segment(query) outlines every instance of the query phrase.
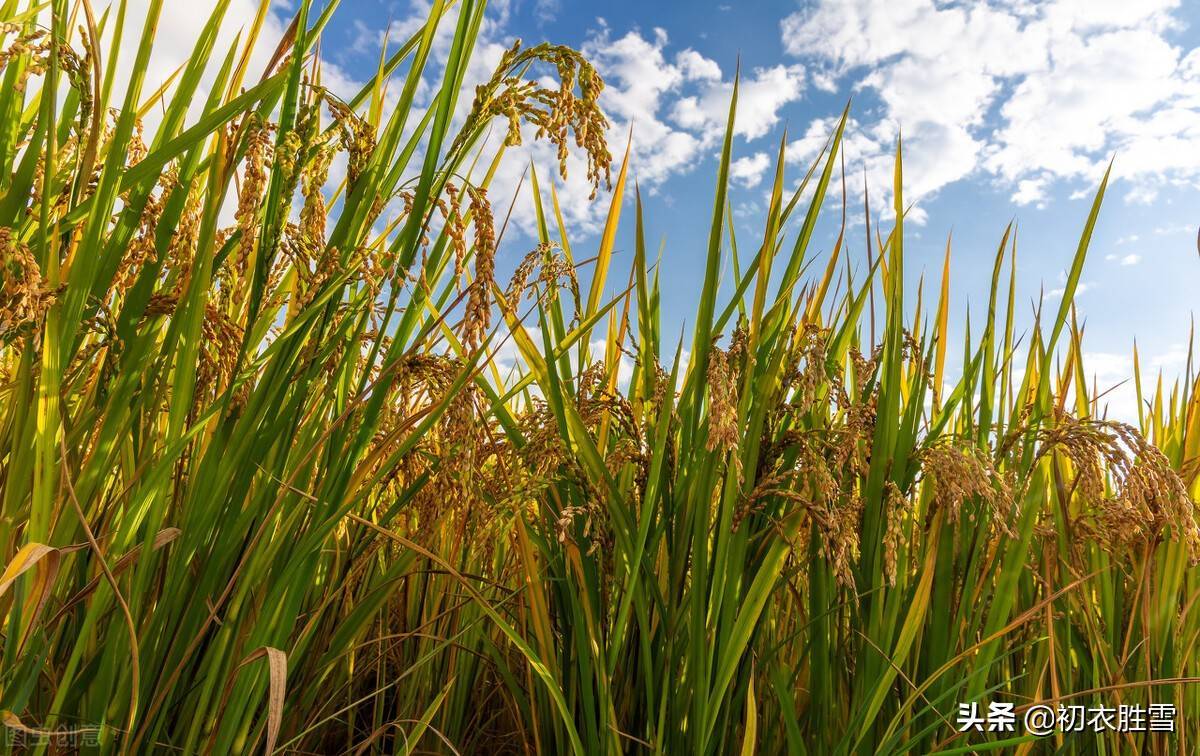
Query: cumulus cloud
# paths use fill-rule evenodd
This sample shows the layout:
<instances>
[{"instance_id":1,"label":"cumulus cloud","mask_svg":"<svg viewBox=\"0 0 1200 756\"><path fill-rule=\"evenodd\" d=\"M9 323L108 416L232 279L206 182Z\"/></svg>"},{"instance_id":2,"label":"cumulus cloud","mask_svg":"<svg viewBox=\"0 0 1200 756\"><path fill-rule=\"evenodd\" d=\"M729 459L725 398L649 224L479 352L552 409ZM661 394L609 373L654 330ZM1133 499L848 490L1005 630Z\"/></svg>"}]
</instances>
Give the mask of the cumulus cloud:
<instances>
[{"instance_id":1,"label":"cumulus cloud","mask_svg":"<svg viewBox=\"0 0 1200 756\"><path fill-rule=\"evenodd\" d=\"M799 65L779 65L755 69L739 84L739 95L734 134L752 140L764 136L779 122L779 110L785 105L798 99L804 88L805 68ZM683 127L719 134L727 122L733 82L723 82L706 87L700 94L682 97L674 104L672 113L674 120Z\"/></svg>"},{"instance_id":2,"label":"cumulus cloud","mask_svg":"<svg viewBox=\"0 0 1200 756\"><path fill-rule=\"evenodd\" d=\"M676 64L682 71L686 79L697 80L720 81L722 74L721 69L717 63L705 57L693 49L687 49L676 55Z\"/></svg>"},{"instance_id":3,"label":"cumulus cloud","mask_svg":"<svg viewBox=\"0 0 1200 756\"><path fill-rule=\"evenodd\" d=\"M669 178L690 172L721 141L725 128L733 79L715 62L692 48L673 49L666 29L631 30L619 35L604 23L586 37L581 49L607 82L600 102L611 123L607 139L618 161L628 140L632 174L646 192L655 193ZM805 66L792 64L754 70L742 76L735 133L748 142L764 136L779 123L781 108L803 96ZM573 155L568 161L568 180L553 178L565 219L578 234L597 230L607 209L603 202L589 203L584 166ZM518 151L521 158L505 161L494 180L495 196L511 196L531 159L536 166L553 165L557 161L547 145L530 141ZM756 186L768 162L765 155L755 154L736 160L735 179L745 187ZM534 215L529 195L517 198L513 216L518 227L530 228ZM504 37L498 24L493 37ZM492 39L484 39L484 48L496 43Z\"/></svg>"},{"instance_id":4,"label":"cumulus cloud","mask_svg":"<svg viewBox=\"0 0 1200 756\"><path fill-rule=\"evenodd\" d=\"M1017 182L1017 186L1010 199L1017 205L1025 205L1034 204L1040 207L1044 206L1047 193L1047 186L1050 180L1047 176L1041 176L1034 178L1022 179Z\"/></svg>"},{"instance_id":5,"label":"cumulus cloud","mask_svg":"<svg viewBox=\"0 0 1200 756\"><path fill-rule=\"evenodd\" d=\"M719 144L725 128L733 79L717 62L686 46L673 46L665 29L631 30L618 33L602 21L586 35L581 49L607 82L600 102L610 120L609 145L618 161L629 139L632 173L646 192L655 193L668 178L689 172ZM401 0L397 17L385 27L354 19L348 46L327 46L321 69L325 84L343 98L355 94L362 84L346 72L348 63L374 60L383 44L393 49L421 29L431 9L430 0ZM805 65L794 62L742 72L736 135L747 143L766 135L779 124L782 109L802 96L806 86ZM147 90L158 87L185 61L216 0L182 4L162 15L154 57L147 73ZM530 163L542 167L558 164L552 146L535 140L531 131L522 146L511 149L492 180L492 199L507 206L519 189L512 226L531 231L534 215L527 172ZM497 0L490 4L458 96L455 125L465 118L476 85L490 77L503 52L513 43L511 0ZM565 219L578 234L597 230L607 209L602 202L588 202L590 190L583 161L573 154L567 161L568 177L539 175L544 190L553 181ZM428 107L437 89L453 39L458 8L452 8L436 32L428 65L416 92L415 107ZM250 67L249 77L257 76L283 35L290 17L280 5L268 15ZM258 0L232 0L217 48L231 47L241 25L257 13ZM734 179L747 188L756 185L767 164L766 155L755 153L737 160ZM555 0L538 0L534 15L545 21L561 6ZM502 128L489 139L479 164L484 166L500 147ZM398 85L386 90L385 119L398 98ZM131 18L143 13L150 0L130 0ZM132 49L140 27L126 24L127 49ZM121 61L127 75L131 59Z\"/></svg>"},{"instance_id":6,"label":"cumulus cloud","mask_svg":"<svg viewBox=\"0 0 1200 756\"><path fill-rule=\"evenodd\" d=\"M641 180L656 184L669 175L689 168L699 152L719 142L726 126L733 79L724 76L719 65L689 47L671 56L668 52L668 33L658 28L648 37L635 30L615 38L606 26L589 37L583 48L607 82L601 101L613 122L614 132L623 135L632 125L636 169ZM799 64L756 69L742 78L734 133L751 141L767 134L779 121L781 108L801 97L804 89L804 67Z\"/></svg>"},{"instance_id":7,"label":"cumulus cloud","mask_svg":"<svg viewBox=\"0 0 1200 756\"><path fill-rule=\"evenodd\" d=\"M781 27L785 51L809 64L814 82L830 81L873 93L881 103L877 116L865 129L886 153L903 126L907 158L936 167L912 196L916 200L968 175L979 174L1012 188L1012 200L1019 204L1043 203L1055 182L1091 185L1116 153L1115 177L1125 179L1128 200L1148 202L1164 184L1200 185L1200 152L1188 146L1200 143L1200 49L1187 51L1170 43L1167 33L1177 25L1178 0L1146 0L1137 4L1112 0L1053 0L1041 3L1002 0L973 4L927 0L818 0L814 5L785 17ZM906 176L921 178L921 172L906 165Z\"/></svg>"},{"instance_id":8,"label":"cumulus cloud","mask_svg":"<svg viewBox=\"0 0 1200 756\"><path fill-rule=\"evenodd\" d=\"M903 147L906 220L923 225L928 215L919 203L920 198L928 196L963 173L977 158L979 145L963 128L934 126L914 132L905 127ZM861 198L865 189L869 189L873 211L887 217L891 216L895 149L898 125L889 119L866 125L853 118L848 120L841 147L847 167L846 185L850 196ZM837 118L814 120L803 136L787 145L784 158L806 170L821 152L837 125Z\"/></svg>"},{"instance_id":9,"label":"cumulus cloud","mask_svg":"<svg viewBox=\"0 0 1200 756\"><path fill-rule=\"evenodd\" d=\"M682 93L701 94L726 85L719 65L693 49L671 50L666 30L630 31L617 36L601 19L599 27L588 34L581 49L606 82L600 103L610 122L607 141L618 162L628 140L633 174L645 191L652 193L670 176L690 170L718 137L704 120L683 127L670 117L670 106ZM548 142L535 140L535 129L525 128L522 145L510 147L492 179L490 193L493 202L513 207L511 228L532 234L535 214L528 171L531 165L538 167L541 187L547 194L552 183L565 221L575 234L597 231L607 210L604 200L588 201L592 190L583 158L573 150L566 162L568 176L564 179L549 166L558 166L556 151ZM509 3L490 4L460 90L454 124L463 123L476 86L490 77L502 55L514 40L509 28ZM429 15L429 0L408 0L408 11L383 31L359 23L355 49L372 56L386 40L393 46L419 30ZM417 91L416 106L427 107L436 89L453 39L455 9L438 29L426 74ZM498 126L485 144L478 164L485 167L500 148L505 130ZM532 72L534 76L551 73L545 70ZM558 86L548 78L545 86Z\"/></svg>"},{"instance_id":10,"label":"cumulus cloud","mask_svg":"<svg viewBox=\"0 0 1200 756\"><path fill-rule=\"evenodd\" d=\"M730 164L729 173L732 180L746 187L751 188L757 185L761 182L764 173L771 163L769 156L762 151L749 156L736 159Z\"/></svg>"}]
</instances>

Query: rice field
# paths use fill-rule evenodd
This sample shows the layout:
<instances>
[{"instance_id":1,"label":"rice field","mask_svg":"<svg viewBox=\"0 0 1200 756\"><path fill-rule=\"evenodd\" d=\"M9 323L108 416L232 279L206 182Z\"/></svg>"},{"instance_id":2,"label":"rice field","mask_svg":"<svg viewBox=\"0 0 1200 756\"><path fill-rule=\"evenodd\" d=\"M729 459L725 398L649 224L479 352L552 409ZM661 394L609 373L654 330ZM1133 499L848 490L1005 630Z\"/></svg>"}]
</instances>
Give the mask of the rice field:
<instances>
[{"instance_id":1,"label":"rice field","mask_svg":"<svg viewBox=\"0 0 1200 756\"><path fill-rule=\"evenodd\" d=\"M145 19L83 0L0 0L0 711L6 751L128 753L532 753L563 754L1190 753L1200 746L1199 572L1200 417L1191 364L1175 385L1133 379L1141 410L1137 427L1106 418L1103 397L1085 378L1083 335L1072 305L1108 178L1079 226L1062 299L1044 301L1033 328L1019 327L1015 299L1017 240L1011 229L997 240L987 318L950 343L951 248L940 279L906 286L903 145L897 143L891 207L865 206L865 236L847 220L863 202L843 191L842 121L804 176L785 175L782 144L757 236L734 238L728 200L737 93L734 88L709 217L704 277L683 342L661 328L660 286L670 276L646 242L642 200L598 102L604 82L581 54L552 44L515 45L469 103L458 96L484 16L483 2L434 0L427 24L380 59L377 76L349 102L324 89L316 49L334 10L299 2L294 23L261 78L247 74L267 5L229 50L214 44L228 2L219 2L186 66L158 91L142 79L164 0ZM1176 706L1174 732L963 732L960 704L1010 703L1016 717L1036 706ZM538 241L509 278L496 272L512 200L487 191L506 151L481 159L487 134L554 143L560 162L530 168ZM581 157L608 217L597 242L574 244L553 189L570 155ZM128 81L118 81L111 29L142 27ZM832 251L811 243L820 216L840 217L843 231ZM449 24L450 52L434 66L435 31ZM633 254L614 255L618 227L635 230ZM437 75L429 107L417 106L420 81Z\"/></svg>"}]
</instances>

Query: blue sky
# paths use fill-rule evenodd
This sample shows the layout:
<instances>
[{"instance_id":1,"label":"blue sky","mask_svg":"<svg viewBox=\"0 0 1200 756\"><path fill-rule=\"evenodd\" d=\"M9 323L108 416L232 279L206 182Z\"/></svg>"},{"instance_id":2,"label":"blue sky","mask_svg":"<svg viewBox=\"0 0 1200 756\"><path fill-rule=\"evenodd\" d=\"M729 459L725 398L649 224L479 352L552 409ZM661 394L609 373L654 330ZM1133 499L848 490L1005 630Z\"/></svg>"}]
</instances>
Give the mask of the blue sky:
<instances>
[{"instance_id":1,"label":"blue sky","mask_svg":"<svg viewBox=\"0 0 1200 756\"><path fill-rule=\"evenodd\" d=\"M740 58L742 89L735 152L735 224L748 250L757 227L773 157L786 128L789 180L799 179L849 98L853 120L845 142L851 207L851 256L863 260L861 197L865 172L876 212L887 223L888 182L897 132L905 134L905 199L915 203L906 244L908 272L938 276L948 233L953 232L953 321L961 328L968 305L977 318L986 301L993 254L1008 221L1018 223L1018 307L1027 314L1042 290L1051 301L1073 253L1096 186L1111 156L1117 159L1076 305L1087 324L1088 369L1104 387L1127 376L1135 336L1147 371L1162 368L1170 379L1181 369L1200 272L1196 236L1200 205L1200 4L1165 0L997 0L969 3L922 0L814 0L758 3L535 0L493 1L471 72L483 79L512 39L565 43L585 51L609 83L602 102L611 118L614 153L633 127L633 174L644 192L651 241L665 240L662 275L666 326L673 331L691 321L700 284L719 145L732 76ZM329 81L347 88L372 74L385 33L393 42L425 17L424 0L345 0L321 46ZM576 248L593 242L605 204L588 204L581 169L560 190ZM825 254L832 245L837 214L827 211L813 247ZM493 198L518 186L520 160L498 178ZM500 266L520 260L527 242L514 233ZM631 256L628 221L619 240L618 267ZM517 230L531 217L528 196L517 199ZM281 2L273 22L277 33L288 10ZM254 0L233 0L249 14ZM186 33L186 18L167 19Z\"/></svg>"}]
</instances>

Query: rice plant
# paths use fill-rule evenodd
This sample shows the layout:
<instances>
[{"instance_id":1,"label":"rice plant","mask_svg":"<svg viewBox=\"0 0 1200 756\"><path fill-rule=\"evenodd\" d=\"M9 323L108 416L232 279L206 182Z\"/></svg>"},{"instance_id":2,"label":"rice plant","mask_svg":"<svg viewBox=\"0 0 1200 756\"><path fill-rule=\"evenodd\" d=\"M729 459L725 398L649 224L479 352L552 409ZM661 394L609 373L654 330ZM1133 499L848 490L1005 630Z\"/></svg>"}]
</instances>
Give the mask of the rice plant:
<instances>
[{"instance_id":1,"label":"rice plant","mask_svg":"<svg viewBox=\"0 0 1200 756\"><path fill-rule=\"evenodd\" d=\"M381 59L376 76L349 102L324 89L315 50L336 4L317 10L306 0L261 78L247 73L268 3L229 50L214 45L229 2L219 0L188 62L164 89L148 92L142 77L164 1L136 20L119 3L99 13L87 0L0 1L0 507L1 706L6 748L131 753L664 753L1189 752L1199 734L1197 687L1197 404L1191 367L1181 384L1139 392L1140 428L1105 419L1102 396L1088 384L1072 301L1108 179L1100 186L1072 257L1064 296L1021 332L1015 313L1015 233L999 239L985 323L949 344L950 247L934 304L907 301L902 146L897 146L890 213L865 204L864 256L849 237L840 145L846 116L794 190L780 149L760 236L738 245L728 213L736 86L716 177L705 265L689 344L661 332L660 265L646 250L642 204L627 161L612 165L598 73L573 49L515 45L469 103L457 101L483 17L484 2L435 0L425 25ZM1035 705L1176 705L1175 732L1014 734L960 731L958 703L1011 702L1017 715ZM529 137L554 143L560 164L530 169L539 240L505 283L495 269L506 218L487 190L506 153L481 150L489 135L510 147ZM575 152L609 213L596 250L572 243L552 183ZM842 234L822 255L813 232L841 201ZM614 270L621 217L636 232L630 270ZM143 27L136 49L103 44L134 23ZM446 61L432 61L436 30L453 25ZM496 359L511 344L520 358L509 372ZM115 82L118 59L133 56L129 80ZM416 95L423 79L435 84L427 107ZM952 349L964 369L946 374Z\"/></svg>"}]
</instances>

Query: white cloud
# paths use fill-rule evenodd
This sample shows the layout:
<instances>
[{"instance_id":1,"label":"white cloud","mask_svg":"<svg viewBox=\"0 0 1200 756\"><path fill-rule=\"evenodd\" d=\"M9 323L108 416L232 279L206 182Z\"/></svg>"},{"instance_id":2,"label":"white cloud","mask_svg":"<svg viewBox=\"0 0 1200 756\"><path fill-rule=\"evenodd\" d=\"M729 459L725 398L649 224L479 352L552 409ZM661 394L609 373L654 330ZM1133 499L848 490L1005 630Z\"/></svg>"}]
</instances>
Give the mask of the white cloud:
<instances>
[{"instance_id":1,"label":"white cloud","mask_svg":"<svg viewBox=\"0 0 1200 756\"><path fill-rule=\"evenodd\" d=\"M168 3L157 18L149 57L143 73L142 98L144 138L149 143L158 136L165 108L178 91L178 73L189 61L203 30L207 25L217 5L216 0L205 0L200 2ZM213 54L208 61L191 96L183 127L191 126L199 116L210 96L221 62L230 50L235 50L235 61L240 61L251 23L258 15L261 4L256 0L230 0L212 43ZM117 44L113 44L114 24L108 24L100 36L100 49L106 66L116 64L111 104L115 108L123 104L132 75L135 58L151 3L147 0L127 0L126 21ZM258 82L279 45L290 22L289 5L275 2L266 13L257 38L247 60L242 87L247 88ZM347 99L355 95L362 85L335 62L321 59L321 84L338 96ZM219 222L223 225L232 224L237 197L231 192L219 210ZM148 100L169 82L173 83L162 92L163 102L149 104ZM344 169L345 159L338 159L331 168L331 176ZM49 9L44 9L42 24L49 25ZM77 35L71 43L81 50Z\"/></svg>"},{"instance_id":2,"label":"white cloud","mask_svg":"<svg viewBox=\"0 0 1200 756\"><path fill-rule=\"evenodd\" d=\"M1090 281L1079 281L1076 286L1074 296L1077 299L1085 293L1094 288L1095 284ZM1065 293L1065 286L1060 286L1050 290L1046 295L1046 298L1053 301L1061 298ZM1060 279L1064 278L1062 275Z\"/></svg>"},{"instance_id":3,"label":"white cloud","mask_svg":"<svg viewBox=\"0 0 1200 756\"><path fill-rule=\"evenodd\" d=\"M1110 419L1132 422L1138 420L1136 386L1133 380L1134 374L1131 354L1104 352L1085 352L1082 356L1083 372L1088 381L1088 395L1097 404L1096 411Z\"/></svg>"},{"instance_id":4,"label":"white cloud","mask_svg":"<svg viewBox=\"0 0 1200 756\"><path fill-rule=\"evenodd\" d=\"M689 48L682 51L676 56L676 64L681 70L685 78L691 80L712 80L719 81L722 75L719 65L713 60L706 58L695 50Z\"/></svg>"},{"instance_id":5,"label":"white cloud","mask_svg":"<svg viewBox=\"0 0 1200 756\"><path fill-rule=\"evenodd\" d=\"M1047 177L1036 177L1038 178L1023 179L1018 182L1016 191L1011 196L1012 201L1018 205L1026 205L1036 203L1039 208L1044 206L1048 181Z\"/></svg>"},{"instance_id":6,"label":"white cloud","mask_svg":"<svg viewBox=\"0 0 1200 756\"><path fill-rule=\"evenodd\" d=\"M731 179L748 188L753 187L760 183L763 175L771 162L769 156L763 152L759 152L752 155L734 160L730 165L729 171Z\"/></svg>"},{"instance_id":7,"label":"white cloud","mask_svg":"<svg viewBox=\"0 0 1200 756\"><path fill-rule=\"evenodd\" d=\"M611 122L609 146L618 161L632 130L631 170L643 189L653 194L667 178L690 171L708 155L723 133L731 83L718 64L693 49L671 50L666 30L630 31L617 37L602 20L598 29L589 33L582 48L606 81L601 103ZM780 108L799 97L804 90L804 66L795 64L755 70L743 78L737 133L748 140L764 135L778 122ZM217 0L172 4L160 19L154 54L146 73L146 92L153 91L188 59L197 36ZM523 146L511 149L493 179L490 193L493 203L506 209L518 187L524 188L514 207L513 226L529 231L534 217L528 179L522 180L530 161L541 167L558 164L552 145L534 140L531 129ZM459 94L455 123L463 122L476 85L490 77L501 56L514 40L510 32L511 2L499 0L490 3ZM574 150L567 161L568 177L563 181L556 172L539 174L544 190L554 181L566 223L578 234L596 230L608 208L604 201L590 202L585 163ZM404 0L401 14L385 29L361 22L352 27L352 43L341 53L371 61L385 42L393 49L421 29L430 11L430 0ZM452 44L458 8L453 8L437 29L428 66L416 93L416 108L427 107L437 87ZM275 11L268 14L248 71L247 82L254 82L282 37L290 19ZM258 0L232 0L216 48L229 49L238 33L258 11ZM348 98L362 86L333 60L322 60L323 82L337 95ZM738 180L748 186L754 183L753 171L762 161L740 162ZM126 24L122 51L134 50L141 24ZM501 129L495 130L478 165L485 166L500 144ZM540 0L534 9L539 19L547 20L560 3ZM129 18L144 17L150 0L130 0ZM117 81L127 78L132 62L132 52L123 55ZM687 117L676 119L676 105L686 99L693 106ZM394 105L400 86L389 86L385 110ZM207 73L202 88L210 86L216 70Z\"/></svg>"},{"instance_id":8,"label":"white cloud","mask_svg":"<svg viewBox=\"0 0 1200 756\"><path fill-rule=\"evenodd\" d=\"M931 0L819 0L811 7L787 16L781 25L785 50L809 63L818 86L848 79L854 88L876 94L882 106L868 127L886 153L902 125L906 141L926 143L905 152L931 151L925 165L938 175L921 179L921 169L906 164L906 177L924 181L924 191L914 192L914 200L968 175L981 173L1013 188L1013 200L1020 204L1043 202L1054 181L1093 184L1115 153L1114 177L1125 179L1128 201L1147 202L1166 184L1200 185L1200 80L1200 49L1188 52L1170 43L1164 33L1180 24L1174 16L1179 1L1063 0L1035 3L1018 0L992 0L971 5ZM934 166L934 157L945 149L952 153Z\"/></svg>"},{"instance_id":9,"label":"white cloud","mask_svg":"<svg viewBox=\"0 0 1200 756\"><path fill-rule=\"evenodd\" d=\"M1177 370L1182 369L1185 365L1188 357L1189 351L1186 345L1177 343L1170 346L1167 351L1153 356L1148 360L1148 364L1157 369L1170 370Z\"/></svg>"},{"instance_id":10,"label":"white cloud","mask_svg":"<svg viewBox=\"0 0 1200 756\"><path fill-rule=\"evenodd\" d=\"M581 49L606 81L600 103L611 124L606 137L615 160L619 162L630 134L631 175L650 194L669 176L691 170L718 135L709 134L707 128L682 128L668 117L669 105L685 90L699 94L723 85L720 66L690 48L669 56L667 31L654 28L647 36L634 30L617 37L601 19L599 28L589 33ZM527 171L531 163L537 166L546 203L552 182L566 223L575 235L597 231L608 208L604 197L590 202L591 184L586 180L587 168L579 150L572 149L566 162L568 174L564 181L554 168L559 162L552 144L534 139L536 129L525 128L522 146L509 147L493 178L489 193L493 203L507 209L517 192L509 234L518 229L532 234L535 214ZM473 98L474 87L490 77L502 54L514 41L508 30L509 4L501 3L499 9L489 8L460 91L455 121L461 124ZM424 108L432 97L451 46L454 17L444 20L434 41L428 73L418 90L417 105ZM393 46L412 35L424 23L429 11L429 0L409 0L409 14L393 22L386 36ZM477 165L486 167L502 142L504 127L497 124ZM382 42L384 35L365 26L360 29L361 48L368 51ZM550 69L530 72L533 76L549 74ZM546 86L558 85L548 76Z\"/></svg>"},{"instance_id":11,"label":"white cloud","mask_svg":"<svg viewBox=\"0 0 1200 756\"><path fill-rule=\"evenodd\" d=\"M799 99L804 88L805 68L798 65L772 67L755 69L739 84L739 95L734 134L752 140L764 136L779 122L779 110L785 105ZM711 135L721 135L727 122L733 82L725 82L706 87L700 94L685 96L676 102L672 112L673 121L686 128L703 131Z\"/></svg>"},{"instance_id":12,"label":"white cloud","mask_svg":"<svg viewBox=\"0 0 1200 756\"><path fill-rule=\"evenodd\" d=\"M536 0L534 4L534 14L540 24L552 22L561 10L561 5L560 0Z\"/></svg>"},{"instance_id":13,"label":"white cloud","mask_svg":"<svg viewBox=\"0 0 1200 756\"><path fill-rule=\"evenodd\" d=\"M158 17L151 54L144 73L142 96L148 97L171 79L189 60L202 31L216 6L215 0L168 4ZM213 46L216 53L202 76L196 95L192 98L193 114L201 109L215 79L222 57L236 45L239 50L244 45L251 21L257 16L260 4L257 0L231 0ZM117 55L117 70L114 79L113 104L119 104L124 95L124 86L130 80L136 52L151 3L147 0L129 0L120 44L114 49L112 45L113 24L109 24L101 38L101 49L107 65L113 55ZM258 39L251 53L244 81L246 87L257 82L284 34L290 18L280 14L285 7L275 4L265 17ZM325 60L321 62L323 83L341 97L355 94L359 84L335 63ZM145 127L150 134L159 124L163 108L150 107L147 111ZM172 89L165 95L170 98Z\"/></svg>"},{"instance_id":14,"label":"white cloud","mask_svg":"<svg viewBox=\"0 0 1200 756\"><path fill-rule=\"evenodd\" d=\"M1110 418L1135 423L1138 419L1138 405L1131 349L1128 354L1108 352L1084 352L1082 360L1084 374L1089 380L1089 393L1094 386L1099 397L1097 410ZM1144 384L1161 370L1165 374L1182 372L1186 365L1188 350L1185 344L1172 344L1166 351L1148 356L1143 354L1140 362Z\"/></svg>"},{"instance_id":15,"label":"white cloud","mask_svg":"<svg viewBox=\"0 0 1200 756\"><path fill-rule=\"evenodd\" d=\"M1123 266L1131 266L1139 264L1142 259L1141 255L1134 253L1123 255L1115 253L1110 253L1105 256L1106 261L1117 262Z\"/></svg>"},{"instance_id":16,"label":"white cloud","mask_svg":"<svg viewBox=\"0 0 1200 756\"><path fill-rule=\"evenodd\" d=\"M1131 378L1133 374L1131 355L1119 353L1097 352L1084 352L1083 357L1083 364L1087 375L1095 375L1098 379L1118 381Z\"/></svg>"},{"instance_id":17,"label":"white cloud","mask_svg":"<svg viewBox=\"0 0 1200 756\"><path fill-rule=\"evenodd\" d=\"M732 85L716 62L689 48L671 54L668 33L659 27L646 34L635 29L618 36L605 23L588 35L581 49L606 81L600 104L611 122L607 140L618 162L630 136L631 175L647 193L655 193L668 178L691 171L723 137ZM780 108L801 96L804 89L804 66L784 65L755 70L741 80L736 133L748 141L763 136L778 123ZM548 175L542 178L555 180L564 217L577 234L597 230L608 207L604 201L587 202L586 169L574 153L568 161L569 177L566 183ZM515 157L504 162L494 180L494 197L510 197L531 157L538 166L554 165L556 160L548 145L528 140ZM757 183L754 171L763 172L765 159L753 155L738 162L737 181L749 187ZM528 196L519 199L513 213L518 227L529 228L534 214Z\"/></svg>"},{"instance_id":18,"label":"white cloud","mask_svg":"<svg viewBox=\"0 0 1200 756\"><path fill-rule=\"evenodd\" d=\"M904 131L903 151L904 181L903 189L907 220L918 225L925 223L927 214L920 204L921 199L930 196L943 186L969 170L977 156L979 145L964 129L928 123L924 128ZM854 119L849 119L841 146L847 167L846 185L850 197L862 198L864 186L869 187L872 210L887 218L894 214L892 192L897 131L896 123L886 120L867 126ZM818 155L837 126L837 118L815 120L802 137L788 144L784 157L805 171Z\"/></svg>"},{"instance_id":19,"label":"white cloud","mask_svg":"<svg viewBox=\"0 0 1200 756\"><path fill-rule=\"evenodd\" d=\"M1158 236L1166 236L1187 233L1195 233L1194 227L1181 223L1167 223L1154 228L1153 233Z\"/></svg>"}]
</instances>

